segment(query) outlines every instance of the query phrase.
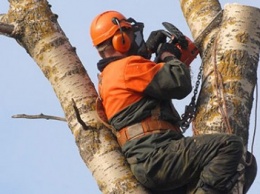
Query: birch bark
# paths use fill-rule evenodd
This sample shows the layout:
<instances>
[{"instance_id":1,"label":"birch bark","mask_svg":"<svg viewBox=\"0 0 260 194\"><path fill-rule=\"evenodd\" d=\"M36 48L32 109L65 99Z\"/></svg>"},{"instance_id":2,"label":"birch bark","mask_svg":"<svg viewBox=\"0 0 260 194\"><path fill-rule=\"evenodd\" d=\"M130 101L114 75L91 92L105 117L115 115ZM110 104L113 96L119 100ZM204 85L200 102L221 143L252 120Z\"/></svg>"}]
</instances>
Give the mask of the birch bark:
<instances>
[{"instance_id":1,"label":"birch bark","mask_svg":"<svg viewBox=\"0 0 260 194\"><path fill-rule=\"evenodd\" d=\"M231 133L236 134L243 139L245 150L247 150L248 142L249 123L253 100L253 95L257 79L257 68L259 60L260 44L260 26L259 22L260 12L258 8L236 4L228 4L224 6L223 15L221 23L206 36L203 40L200 46L203 65L203 74L201 90L198 98L197 109L197 113L193 123L193 130L195 135L209 133ZM204 0L181 0L181 6L185 17L195 40L203 30L214 17L221 9L219 2L216 0L202 1ZM240 193L243 185L243 179L239 187L234 190L234 193Z\"/></svg>"},{"instance_id":2,"label":"birch bark","mask_svg":"<svg viewBox=\"0 0 260 194\"><path fill-rule=\"evenodd\" d=\"M96 103L97 93L94 86L76 53L76 49L71 46L66 36L63 32L57 21L57 15L53 14L47 1L43 0L36 1L34 0L9 0L10 4L10 9L6 15L1 15L1 21L2 23L14 26L14 32L4 31L6 35L14 37L21 46L25 48L28 53L35 61L47 79L49 80L64 111L68 125L74 136L82 158L85 163L94 176L101 191L106 194L113 193L123 194L137 193L144 194L148 192L135 180L112 133L99 122L96 117ZM76 115L76 110L86 125L84 128L80 123Z\"/></svg>"}]
</instances>

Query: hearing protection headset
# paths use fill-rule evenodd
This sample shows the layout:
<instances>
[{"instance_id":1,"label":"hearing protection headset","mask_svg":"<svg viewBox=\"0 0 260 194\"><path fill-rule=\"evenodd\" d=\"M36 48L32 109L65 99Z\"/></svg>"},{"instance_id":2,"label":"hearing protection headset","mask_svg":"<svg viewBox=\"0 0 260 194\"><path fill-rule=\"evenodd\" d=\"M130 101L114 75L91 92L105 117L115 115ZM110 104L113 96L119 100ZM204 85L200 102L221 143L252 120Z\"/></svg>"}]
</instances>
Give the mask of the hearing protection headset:
<instances>
[{"instance_id":1,"label":"hearing protection headset","mask_svg":"<svg viewBox=\"0 0 260 194\"><path fill-rule=\"evenodd\" d=\"M130 38L124 30L127 29L132 28L131 23L129 23L125 17L120 13L116 11L106 11L96 16L92 22L90 29L90 33L94 47L99 45L105 41L110 39L111 38L114 49L122 53L126 52L130 49L131 45L131 40Z\"/></svg>"},{"instance_id":2,"label":"hearing protection headset","mask_svg":"<svg viewBox=\"0 0 260 194\"><path fill-rule=\"evenodd\" d=\"M119 18L114 17L113 19L112 17L112 22L116 25L118 25L119 29L115 34L112 39L112 44L115 50L120 52L123 53L127 52L130 49L131 45L131 40L129 36L123 30L118 19Z\"/></svg>"}]
</instances>

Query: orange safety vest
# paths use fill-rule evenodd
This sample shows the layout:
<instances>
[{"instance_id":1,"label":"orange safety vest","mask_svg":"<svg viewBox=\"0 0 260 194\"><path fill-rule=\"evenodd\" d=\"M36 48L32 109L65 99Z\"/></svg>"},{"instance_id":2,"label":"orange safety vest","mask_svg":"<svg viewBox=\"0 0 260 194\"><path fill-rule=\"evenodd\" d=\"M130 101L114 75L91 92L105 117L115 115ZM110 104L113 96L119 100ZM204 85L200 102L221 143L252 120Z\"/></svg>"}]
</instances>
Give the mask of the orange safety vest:
<instances>
[{"instance_id":1,"label":"orange safety vest","mask_svg":"<svg viewBox=\"0 0 260 194\"><path fill-rule=\"evenodd\" d=\"M143 58L139 56L130 56L112 62L107 65L99 76L99 83L98 88L99 92L108 120L114 116L114 115L130 105L140 100L143 96L143 92L149 84L157 72L163 67L163 63L157 64L149 60Z\"/></svg>"}]
</instances>

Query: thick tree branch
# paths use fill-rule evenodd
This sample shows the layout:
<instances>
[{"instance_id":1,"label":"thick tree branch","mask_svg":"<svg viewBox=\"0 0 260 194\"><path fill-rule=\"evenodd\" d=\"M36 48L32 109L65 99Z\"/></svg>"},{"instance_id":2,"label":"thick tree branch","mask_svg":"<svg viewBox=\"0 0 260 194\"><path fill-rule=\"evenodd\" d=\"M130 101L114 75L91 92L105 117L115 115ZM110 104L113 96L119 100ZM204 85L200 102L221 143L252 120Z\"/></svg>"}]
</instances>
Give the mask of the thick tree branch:
<instances>
[{"instance_id":1,"label":"thick tree branch","mask_svg":"<svg viewBox=\"0 0 260 194\"><path fill-rule=\"evenodd\" d=\"M19 118L34 119L43 119L52 120L65 121L66 123L66 119L61 117L53 116L49 115L45 115L41 113L42 114L36 115L31 115L21 114L13 115L12 118Z\"/></svg>"}]
</instances>

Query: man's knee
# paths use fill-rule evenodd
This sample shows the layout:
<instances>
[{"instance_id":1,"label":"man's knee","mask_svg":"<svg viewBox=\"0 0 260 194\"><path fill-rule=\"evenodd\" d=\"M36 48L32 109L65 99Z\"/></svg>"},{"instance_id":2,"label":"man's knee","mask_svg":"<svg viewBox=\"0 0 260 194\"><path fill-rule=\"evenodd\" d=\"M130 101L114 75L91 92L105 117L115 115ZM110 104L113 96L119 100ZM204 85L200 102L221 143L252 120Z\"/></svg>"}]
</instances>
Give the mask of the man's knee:
<instances>
[{"instance_id":1,"label":"man's knee","mask_svg":"<svg viewBox=\"0 0 260 194\"><path fill-rule=\"evenodd\" d=\"M243 151L243 144L242 140L239 136L235 135L228 135L225 141L226 146L228 150L233 151L233 153L237 153L238 157L242 157Z\"/></svg>"}]
</instances>

